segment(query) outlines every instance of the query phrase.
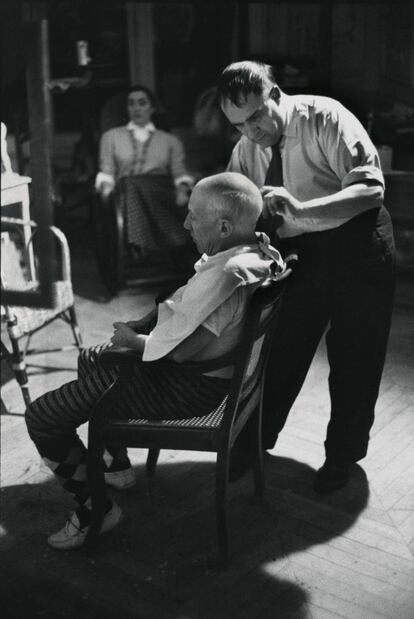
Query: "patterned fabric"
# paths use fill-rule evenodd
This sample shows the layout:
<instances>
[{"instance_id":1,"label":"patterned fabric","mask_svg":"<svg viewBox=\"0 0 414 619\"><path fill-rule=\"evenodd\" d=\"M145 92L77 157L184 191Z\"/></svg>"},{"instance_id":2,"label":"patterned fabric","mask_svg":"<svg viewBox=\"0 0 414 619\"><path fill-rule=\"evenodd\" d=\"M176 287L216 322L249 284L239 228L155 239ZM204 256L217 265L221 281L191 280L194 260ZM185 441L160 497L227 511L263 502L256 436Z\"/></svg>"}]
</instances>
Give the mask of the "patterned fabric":
<instances>
[{"instance_id":1,"label":"patterned fabric","mask_svg":"<svg viewBox=\"0 0 414 619\"><path fill-rule=\"evenodd\" d=\"M45 463L60 479L65 490L73 494L76 500L83 503L88 494L86 471L86 449L76 432L76 428L88 421L93 406L118 375L117 369L104 369L99 362L99 354L109 345L103 345L84 350L80 353L78 367L78 379L45 394L33 402L27 409L26 420L29 433ZM117 402L117 406L113 413L116 420L135 418L159 420L164 419L181 419L207 415L216 409L227 395L229 380L204 376L172 362L167 363L159 362L137 363L133 372ZM105 470L121 470L130 466L126 450L115 445L107 445L104 457Z\"/></svg>"},{"instance_id":2,"label":"patterned fabric","mask_svg":"<svg viewBox=\"0 0 414 619\"><path fill-rule=\"evenodd\" d=\"M210 414L200 417L193 417L186 419L177 419L161 420L157 421L145 419L127 419L128 425L135 426L142 426L149 425L153 426L159 424L160 426L177 427L206 428L211 429L220 427L223 417L224 410L227 402L227 395L216 409L214 409Z\"/></svg>"},{"instance_id":3,"label":"patterned fabric","mask_svg":"<svg viewBox=\"0 0 414 619\"><path fill-rule=\"evenodd\" d=\"M181 209L175 205L174 185L170 177L166 175L138 175L121 178L117 185L115 193L115 198L124 213L126 234L128 243L139 247L143 255L153 252L157 252L185 245L190 242L190 236L183 226L186 210Z\"/></svg>"}]
</instances>

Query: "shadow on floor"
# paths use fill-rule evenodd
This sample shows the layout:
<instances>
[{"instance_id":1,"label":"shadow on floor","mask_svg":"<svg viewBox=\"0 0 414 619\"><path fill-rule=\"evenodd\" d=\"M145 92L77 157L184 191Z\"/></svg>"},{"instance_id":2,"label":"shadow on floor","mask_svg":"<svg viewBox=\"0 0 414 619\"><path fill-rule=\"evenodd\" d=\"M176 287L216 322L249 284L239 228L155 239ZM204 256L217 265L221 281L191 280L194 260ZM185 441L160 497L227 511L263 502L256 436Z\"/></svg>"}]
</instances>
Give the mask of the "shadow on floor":
<instances>
[{"instance_id":1,"label":"shadow on floor","mask_svg":"<svg viewBox=\"0 0 414 619\"><path fill-rule=\"evenodd\" d=\"M289 557L342 534L351 527L366 505L369 493L365 473L357 466L348 489L320 499L311 489L314 470L307 465L288 458L270 457L266 460L267 488L265 500L252 498L252 480L246 479L231 486L229 501L230 530L232 554L229 568L221 572L211 567L211 554L215 547L213 462L183 461L184 453L178 462L160 462L154 479L145 478L143 465L135 467L138 475L137 487L123 493L112 493L124 511L124 520L118 528L103 538L95 554L87 554L84 550L60 553L46 546L46 535L62 526L63 511L71 509L71 503L53 479L37 484L26 484L4 488L2 494L4 508L3 567L3 608L8 619L25 617L68 618L110 618L118 616L134 619L170 617L176 619L265 618L270 617L303 619L311 617L307 604L308 594L291 569Z\"/></svg>"}]
</instances>

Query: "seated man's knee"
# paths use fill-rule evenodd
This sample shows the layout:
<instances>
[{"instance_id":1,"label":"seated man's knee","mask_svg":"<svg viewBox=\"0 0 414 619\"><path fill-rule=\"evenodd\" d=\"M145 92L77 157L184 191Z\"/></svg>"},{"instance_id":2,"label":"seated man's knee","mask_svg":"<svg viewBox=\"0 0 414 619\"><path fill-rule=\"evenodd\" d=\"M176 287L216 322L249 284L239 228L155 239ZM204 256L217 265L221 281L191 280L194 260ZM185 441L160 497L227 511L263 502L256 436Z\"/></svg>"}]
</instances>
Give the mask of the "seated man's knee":
<instances>
[{"instance_id":1,"label":"seated man's knee","mask_svg":"<svg viewBox=\"0 0 414 619\"><path fill-rule=\"evenodd\" d=\"M40 424L39 420L39 416L37 413L35 403L31 403L27 408L25 412L25 421L29 436L33 438L37 431Z\"/></svg>"},{"instance_id":2,"label":"seated man's knee","mask_svg":"<svg viewBox=\"0 0 414 619\"><path fill-rule=\"evenodd\" d=\"M95 370L99 364L99 356L102 351L110 345L108 344L101 344L82 349L79 353L78 360L78 373L88 373Z\"/></svg>"}]
</instances>

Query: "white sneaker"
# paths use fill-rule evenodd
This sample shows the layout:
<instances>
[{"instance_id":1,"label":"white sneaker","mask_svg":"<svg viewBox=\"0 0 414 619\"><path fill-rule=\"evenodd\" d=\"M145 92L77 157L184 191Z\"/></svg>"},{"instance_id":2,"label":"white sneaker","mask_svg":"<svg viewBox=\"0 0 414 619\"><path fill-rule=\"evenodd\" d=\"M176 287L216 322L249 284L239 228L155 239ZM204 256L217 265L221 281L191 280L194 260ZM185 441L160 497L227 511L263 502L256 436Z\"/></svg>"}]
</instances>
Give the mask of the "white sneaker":
<instances>
[{"instance_id":1,"label":"white sneaker","mask_svg":"<svg viewBox=\"0 0 414 619\"><path fill-rule=\"evenodd\" d=\"M81 529L77 514L75 511L68 520L63 528L48 538L48 544L54 548L60 550L68 550L77 548L83 545L90 526ZM122 512L119 506L114 503L112 507L106 514L103 521L100 533L105 533L113 529L121 520L122 516Z\"/></svg>"},{"instance_id":2,"label":"white sneaker","mask_svg":"<svg viewBox=\"0 0 414 619\"><path fill-rule=\"evenodd\" d=\"M135 473L132 468L128 468L120 471L110 472L104 472L105 479L105 483L110 486L118 490L124 490L133 487L136 483L136 477Z\"/></svg>"}]
</instances>

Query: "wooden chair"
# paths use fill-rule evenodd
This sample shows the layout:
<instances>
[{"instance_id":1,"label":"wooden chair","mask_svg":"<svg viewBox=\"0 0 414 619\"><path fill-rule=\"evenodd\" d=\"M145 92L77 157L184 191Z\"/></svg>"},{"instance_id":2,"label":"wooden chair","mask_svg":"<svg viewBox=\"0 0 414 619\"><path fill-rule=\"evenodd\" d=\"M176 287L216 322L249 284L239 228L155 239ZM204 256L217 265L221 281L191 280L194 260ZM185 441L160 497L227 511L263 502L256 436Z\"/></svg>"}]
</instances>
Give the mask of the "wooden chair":
<instances>
[{"instance_id":1,"label":"wooden chair","mask_svg":"<svg viewBox=\"0 0 414 619\"><path fill-rule=\"evenodd\" d=\"M56 239L61 259L56 284L56 295L58 302L56 308L35 308L24 306L16 306L2 305L2 317L5 321L9 342L9 347L1 339L1 355L9 364L20 387L25 404L29 405L31 401L26 366L26 356L36 354L82 348L82 340L75 309L71 278L71 269L69 248L66 237L61 230L53 226L49 228ZM29 348L33 334L44 328L57 319L61 319L70 325L74 340L73 345L49 348ZM24 256L27 252L27 247L23 249L23 268L19 261L18 255L15 244L9 241L10 247L5 246L3 256L5 263L13 263L13 253L14 261L13 270L7 275L2 272L2 288L7 288L7 283L14 288L29 289L36 286L36 281L27 280L24 276ZM31 237L30 243L32 243L36 233L36 230ZM12 224L11 229L15 229L16 225ZM11 261L7 260L12 253Z\"/></svg>"},{"instance_id":2,"label":"wooden chair","mask_svg":"<svg viewBox=\"0 0 414 619\"><path fill-rule=\"evenodd\" d=\"M134 361L134 354L105 351L101 356L101 361L109 366L119 366L120 376L101 398L94 410L89 423L88 473L92 500L92 523L88 534L87 547L91 548L96 544L104 513L105 489L102 461L104 446L108 439L117 444L132 447L148 448L147 472L150 476L154 474L160 448L216 452L216 512L220 562L226 564L229 552L227 513L226 505L230 455L234 441L248 422L254 438L252 442L252 460L256 495L261 495L264 489L263 458L261 443L261 414L262 386L268 352L287 278L291 271L290 267L278 280L255 291L249 304L240 344L232 354L215 361L188 365L201 371L233 364L234 372L228 395L219 406L208 415L189 419L161 421L138 420L112 421L110 417L111 409L116 406L117 393L121 392L129 378ZM174 362L165 360L168 365Z\"/></svg>"}]
</instances>

